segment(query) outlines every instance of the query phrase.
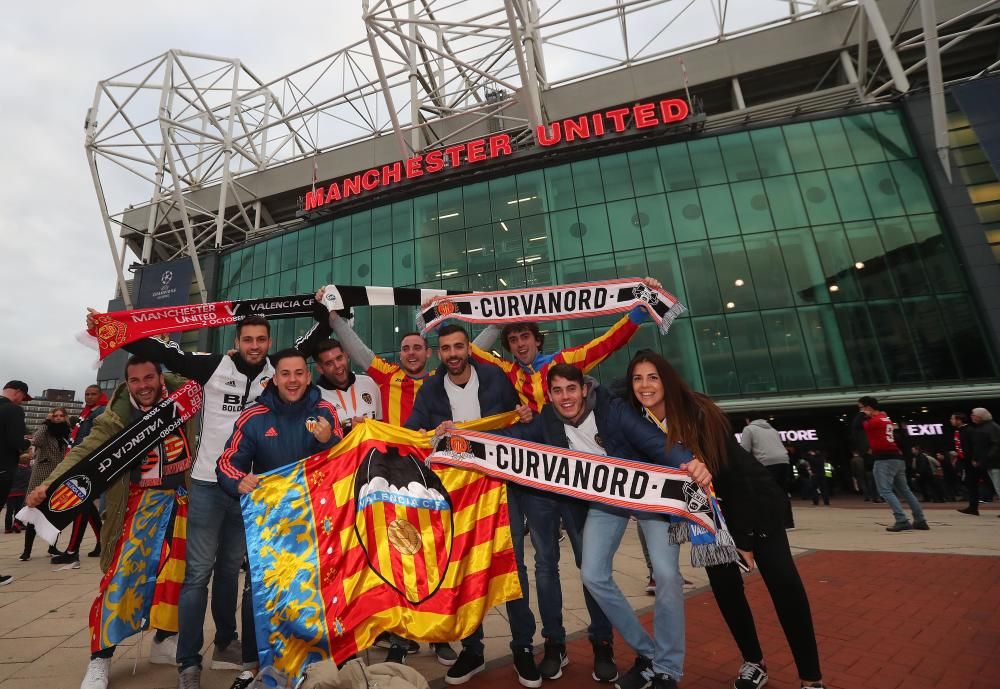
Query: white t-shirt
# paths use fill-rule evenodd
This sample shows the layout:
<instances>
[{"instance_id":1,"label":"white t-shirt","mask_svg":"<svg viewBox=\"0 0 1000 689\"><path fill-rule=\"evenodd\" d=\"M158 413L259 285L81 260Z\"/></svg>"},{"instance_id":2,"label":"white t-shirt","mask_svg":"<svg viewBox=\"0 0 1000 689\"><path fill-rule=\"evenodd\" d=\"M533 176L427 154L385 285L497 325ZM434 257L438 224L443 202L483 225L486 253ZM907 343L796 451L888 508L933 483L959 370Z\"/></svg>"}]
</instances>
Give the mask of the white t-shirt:
<instances>
[{"instance_id":1,"label":"white t-shirt","mask_svg":"<svg viewBox=\"0 0 1000 689\"><path fill-rule=\"evenodd\" d=\"M570 449L593 454L607 456L607 453L598 441L599 436L594 412L590 412L578 426L564 424Z\"/></svg>"},{"instance_id":2,"label":"white t-shirt","mask_svg":"<svg viewBox=\"0 0 1000 689\"><path fill-rule=\"evenodd\" d=\"M475 368L470 365L471 375L464 387L454 383L446 373L444 387L448 397L452 413L452 420L457 423L482 418L478 394L479 388L479 381Z\"/></svg>"},{"instance_id":3,"label":"white t-shirt","mask_svg":"<svg viewBox=\"0 0 1000 689\"><path fill-rule=\"evenodd\" d=\"M374 419L382 419L382 407L379 387L371 377L364 375L356 375L355 383L346 390L328 389L320 386L322 397L334 406L338 414L338 418L342 425L359 416Z\"/></svg>"}]
</instances>

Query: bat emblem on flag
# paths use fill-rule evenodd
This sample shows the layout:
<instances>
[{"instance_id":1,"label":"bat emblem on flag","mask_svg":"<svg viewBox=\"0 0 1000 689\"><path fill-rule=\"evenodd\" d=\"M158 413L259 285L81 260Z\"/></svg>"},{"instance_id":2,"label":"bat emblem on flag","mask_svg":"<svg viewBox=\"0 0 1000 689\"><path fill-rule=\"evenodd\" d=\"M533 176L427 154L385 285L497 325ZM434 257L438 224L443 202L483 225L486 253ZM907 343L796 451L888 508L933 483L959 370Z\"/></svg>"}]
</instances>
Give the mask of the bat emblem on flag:
<instances>
[{"instance_id":1,"label":"bat emblem on flag","mask_svg":"<svg viewBox=\"0 0 1000 689\"><path fill-rule=\"evenodd\" d=\"M692 513L705 513L709 512L709 502L708 498L704 492L696 483L691 482L684 484L683 491L688 510Z\"/></svg>"},{"instance_id":2,"label":"bat emblem on flag","mask_svg":"<svg viewBox=\"0 0 1000 689\"><path fill-rule=\"evenodd\" d=\"M401 455L394 446L386 446L384 450L373 448L361 463L355 475L355 532L366 555L368 566L384 581L412 604L418 604L434 595L443 582L450 563L454 528L451 497L438 476L412 455Z\"/></svg>"},{"instance_id":3,"label":"bat emblem on flag","mask_svg":"<svg viewBox=\"0 0 1000 689\"><path fill-rule=\"evenodd\" d=\"M92 485L90 479L83 475L76 475L62 482L49 497L49 509L53 512L60 512L68 510L81 504L90 496Z\"/></svg>"}]
</instances>

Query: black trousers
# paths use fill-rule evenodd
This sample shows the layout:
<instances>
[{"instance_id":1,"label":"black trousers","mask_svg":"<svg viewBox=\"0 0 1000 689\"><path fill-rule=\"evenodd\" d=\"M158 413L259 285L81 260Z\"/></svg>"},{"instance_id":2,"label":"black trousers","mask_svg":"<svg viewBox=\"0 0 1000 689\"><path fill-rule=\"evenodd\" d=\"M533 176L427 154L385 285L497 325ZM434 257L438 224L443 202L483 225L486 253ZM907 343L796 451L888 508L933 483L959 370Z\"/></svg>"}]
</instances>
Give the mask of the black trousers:
<instances>
[{"instance_id":1,"label":"black trousers","mask_svg":"<svg viewBox=\"0 0 1000 689\"><path fill-rule=\"evenodd\" d=\"M807 681L816 681L821 679L817 645L808 598L791 554L785 532L779 529L765 537L754 537L752 552L757 566L772 599L779 620L794 658L800 678ZM743 579L736 564L706 567L712 589L721 612L745 660L749 662L761 662L764 657L757 634L752 613L746 598Z\"/></svg>"},{"instance_id":2,"label":"black trousers","mask_svg":"<svg viewBox=\"0 0 1000 689\"><path fill-rule=\"evenodd\" d=\"M100 543L100 538L102 523L96 504L91 502L89 506L80 511L75 518L74 521L69 543L65 552L72 553L78 553L88 522L94 532L99 547Z\"/></svg>"},{"instance_id":3,"label":"black trousers","mask_svg":"<svg viewBox=\"0 0 1000 689\"><path fill-rule=\"evenodd\" d=\"M987 477L986 471L982 466L974 467L970 463L965 472L965 483L969 499L968 510L977 514L979 510L980 490L979 485L981 480Z\"/></svg>"},{"instance_id":4,"label":"black trousers","mask_svg":"<svg viewBox=\"0 0 1000 689\"><path fill-rule=\"evenodd\" d=\"M778 484L784 497L784 528L794 528L794 521L791 502L788 496L788 488L790 476L790 466L787 462L782 464L768 465L766 468Z\"/></svg>"},{"instance_id":5,"label":"black trousers","mask_svg":"<svg viewBox=\"0 0 1000 689\"><path fill-rule=\"evenodd\" d=\"M24 506L25 496L26 495L22 494L21 495L9 496L6 501L5 526L5 530L8 531L12 530L15 516L20 509Z\"/></svg>"}]
</instances>

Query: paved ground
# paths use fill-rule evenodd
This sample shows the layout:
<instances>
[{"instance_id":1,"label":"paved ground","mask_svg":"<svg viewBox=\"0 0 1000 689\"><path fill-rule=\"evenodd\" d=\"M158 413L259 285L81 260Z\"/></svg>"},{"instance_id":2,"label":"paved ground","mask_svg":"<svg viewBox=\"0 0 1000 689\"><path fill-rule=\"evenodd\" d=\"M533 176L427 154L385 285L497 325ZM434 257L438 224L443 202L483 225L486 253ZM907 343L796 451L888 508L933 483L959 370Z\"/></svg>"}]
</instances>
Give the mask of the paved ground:
<instances>
[{"instance_id":1,"label":"paved ground","mask_svg":"<svg viewBox=\"0 0 1000 689\"><path fill-rule=\"evenodd\" d=\"M825 508L796 503L797 529L789 534L811 600L827 685L839 689L985 689L1000 688L995 660L1000 654L1000 509L985 507L980 518L959 515L952 504L929 510L930 531L889 534L882 528L893 520L887 509L846 497ZM23 543L21 535L0 536L0 572L16 576L15 581L0 590L0 689L77 689L88 659L87 615L99 580L96 559L86 560L80 570L53 572L47 557L37 556L27 563L17 562ZM728 688L740 661L701 571L683 566L685 576L694 582L687 601L688 631L685 689ZM794 666L760 577L748 578L748 591L775 687L796 687ZM146 662L150 636L136 638L120 647L113 664L112 685L115 689L164 689L176 686L176 670ZM577 570L571 564L562 570L567 628L576 635L562 687L591 686L589 645L581 636L585 614ZM509 631L501 609L491 612L485 623L490 670L468 684L469 689L518 686L510 668L507 647ZM630 529L615 562L617 581L648 624L651 599L643 593L646 574L634 529ZM437 685L444 670L425 652L409 661ZM205 671L202 685L207 689L226 689L232 680L233 672ZM619 642L615 652L622 671L631 664L633 653ZM369 661L381 661L384 652L372 650ZM568 542L564 544L564 562L572 562Z\"/></svg>"}]
</instances>

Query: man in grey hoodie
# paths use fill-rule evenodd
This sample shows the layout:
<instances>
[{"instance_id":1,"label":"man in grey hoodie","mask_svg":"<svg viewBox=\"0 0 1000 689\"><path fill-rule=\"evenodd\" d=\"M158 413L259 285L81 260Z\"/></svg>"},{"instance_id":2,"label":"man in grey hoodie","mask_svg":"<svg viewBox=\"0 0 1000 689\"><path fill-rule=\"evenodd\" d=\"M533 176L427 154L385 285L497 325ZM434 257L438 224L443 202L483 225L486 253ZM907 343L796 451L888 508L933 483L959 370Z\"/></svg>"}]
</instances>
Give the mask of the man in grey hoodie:
<instances>
[{"instance_id":1,"label":"man in grey hoodie","mask_svg":"<svg viewBox=\"0 0 1000 689\"><path fill-rule=\"evenodd\" d=\"M742 447L753 455L773 476L786 497L785 514L784 520L786 529L795 529L791 503L787 492L790 476L790 467L788 453L783 444L779 433L765 420L761 414L748 414L745 418L746 425L741 433L740 440Z\"/></svg>"}]
</instances>

